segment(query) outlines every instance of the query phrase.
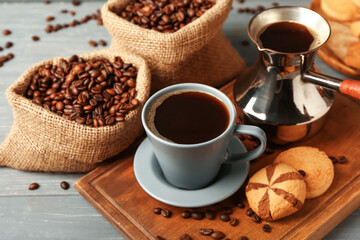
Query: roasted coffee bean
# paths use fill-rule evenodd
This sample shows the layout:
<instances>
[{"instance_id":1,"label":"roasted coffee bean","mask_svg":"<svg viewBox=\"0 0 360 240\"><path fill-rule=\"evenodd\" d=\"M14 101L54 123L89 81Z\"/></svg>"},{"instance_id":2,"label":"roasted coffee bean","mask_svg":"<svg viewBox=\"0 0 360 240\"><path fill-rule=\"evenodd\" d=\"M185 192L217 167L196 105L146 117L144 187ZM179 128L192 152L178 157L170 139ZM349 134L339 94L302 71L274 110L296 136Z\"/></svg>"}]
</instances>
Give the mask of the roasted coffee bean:
<instances>
[{"instance_id":1,"label":"roasted coffee bean","mask_svg":"<svg viewBox=\"0 0 360 240\"><path fill-rule=\"evenodd\" d=\"M240 208L245 208L245 206L242 202L238 202L236 205Z\"/></svg>"},{"instance_id":2,"label":"roasted coffee bean","mask_svg":"<svg viewBox=\"0 0 360 240\"><path fill-rule=\"evenodd\" d=\"M209 210L206 210L205 214L206 218L211 219L209 220L214 220L216 217L216 213L214 211L207 209Z\"/></svg>"},{"instance_id":3,"label":"roasted coffee bean","mask_svg":"<svg viewBox=\"0 0 360 240\"><path fill-rule=\"evenodd\" d=\"M75 16L76 14L76 12L75 11L71 11L68 13L72 16ZM76 25L76 24L75 23L75 25Z\"/></svg>"},{"instance_id":4,"label":"roasted coffee bean","mask_svg":"<svg viewBox=\"0 0 360 240\"><path fill-rule=\"evenodd\" d=\"M44 4L50 4L50 1L48 0L44 0Z\"/></svg>"},{"instance_id":5,"label":"roasted coffee bean","mask_svg":"<svg viewBox=\"0 0 360 240\"><path fill-rule=\"evenodd\" d=\"M60 184L61 188L65 190L69 189L70 186L68 182L64 181L63 180Z\"/></svg>"},{"instance_id":6,"label":"roasted coffee bean","mask_svg":"<svg viewBox=\"0 0 360 240\"><path fill-rule=\"evenodd\" d=\"M266 147L265 152L264 150L265 154L272 154L276 151L275 150L269 147Z\"/></svg>"},{"instance_id":7,"label":"roasted coffee bean","mask_svg":"<svg viewBox=\"0 0 360 240\"><path fill-rule=\"evenodd\" d=\"M214 239L218 240L221 239L225 238L225 234L223 232L219 231L214 231L210 236Z\"/></svg>"},{"instance_id":8,"label":"roasted coffee bean","mask_svg":"<svg viewBox=\"0 0 360 240\"><path fill-rule=\"evenodd\" d=\"M171 216L171 211L170 211L167 209L162 209L161 211L161 215L166 218L170 218Z\"/></svg>"},{"instance_id":9,"label":"roasted coffee bean","mask_svg":"<svg viewBox=\"0 0 360 240\"><path fill-rule=\"evenodd\" d=\"M154 213L159 215L160 213L161 215L161 210L163 209L160 208L154 208L153 211Z\"/></svg>"},{"instance_id":10,"label":"roasted coffee bean","mask_svg":"<svg viewBox=\"0 0 360 240\"><path fill-rule=\"evenodd\" d=\"M97 47L97 45L98 45L95 41L91 40L89 41L89 45L93 47Z\"/></svg>"},{"instance_id":11,"label":"roasted coffee bean","mask_svg":"<svg viewBox=\"0 0 360 240\"><path fill-rule=\"evenodd\" d=\"M78 6L82 3L78 0L72 0L72 4L75 6Z\"/></svg>"},{"instance_id":12,"label":"roasted coffee bean","mask_svg":"<svg viewBox=\"0 0 360 240\"><path fill-rule=\"evenodd\" d=\"M30 190L35 190L39 188L40 186L38 183L34 182L35 183L31 183L28 188Z\"/></svg>"},{"instance_id":13,"label":"roasted coffee bean","mask_svg":"<svg viewBox=\"0 0 360 240\"><path fill-rule=\"evenodd\" d=\"M271 226L268 224L264 224L262 228L263 231L266 232L270 232L271 230Z\"/></svg>"},{"instance_id":14,"label":"roasted coffee bean","mask_svg":"<svg viewBox=\"0 0 360 240\"><path fill-rule=\"evenodd\" d=\"M215 3L215 1L207 0L196 0L192 2L188 0L181 1L175 0L153 0L149 1L145 0L130 0L127 6L117 13L119 16L141 27L155 30L166 33L173 33L199 17L206 11L212 7Z\"/></svg>"},{"instance_id":15,"label":"roasted coffee bean","mask_svg":"<svg viewBox=\"0 0 360 240\"><path fill-rule=\"evenodd\" d=\"M184 234L178 239L181 240L192 240L192 239L188 234Z\"/></svg>"},{"instance_id":16,"label":"roasted coffee bean","mask_svg":"<svg viewBox=\"0 0 360 240\"><path fill-rule=\"evenodd\" d=\"M237 1L241 4L244 3L244 0L239 0Z\"/></svg>"},{"instance_id":17,"label":"roasted coffee bean","mask_svg":"<svg viewBox=\"0 0 360 240\"><path fill-rule=\"evenodd\" d=\"M306 175L305 171L301 170L298 170L298 171L304 178Z\"/></svg>"},{"instance_id":18,"label":"roasted coffee bean","mask_svg":"<svg viewBox=\"0 0 360 240\"><path fill-rule=\"evenodd\" d=\"M48 22L52 21L56 18L53 16L47 16L45 20Z\"/></svg>"},{"instance_id":19,"label":"roasted coffee bean","mask_svg":"<svg viewBox=\"0 0 360 240\"><path fill-rule=\"evenodd\" d=\"M204 218L204 214L202 212L194 211L196 212L191 212L191 217L196 220L200 220Z\"/></svg>"},{"instance_id":20,"label":"roasted coffee bean","mask_svg":"<svg viewBox=\"0 0 360 240\"><path fill-rule=\"evenodd\" d=\"M245 236L242 236L238 239L241 240L249 240L249 238Z\"/></svg>"},{"instance_id":21,"label":"roasted coffee bean","mask_svg":"<svg viewBox=\"0 0 360 240\"><path fill-rule=\"evenodd\" d=\"M248 210L247 208L246 215L250 217L254 214L254 212L250 207Z\"/></svg>"},{"instance_id":22,"label":"roasted coffee bean","mask_svg":"<svg viewBox=\"0 0 360 240\"><path fill-rule=\"evenodd\" d=\"M59 11L64 14L69 12L68 11L67 9L62 9L64 10Z\"/></svg>"},{"instance_id":23,"label":"roasted coffee bean","mask_svg":"<svg viewBox=\"0 0 360 240\"><path fill-rule=\"evenodd\" d=\"M166 240L166 239L158 235L157 237L156 235L156 240Z\"/></svg>"},{"instance_id":24,"label":"roasted coffee bean","mask_svg":"<svg viewBox=\"0 0 360 240\"><path fill-rule=\"evenodd\" d=\"M11 34L11 31L9 29L5 29L4 31L3 29L3 35L6 36Z\"/></svg>"},{"instance_id":25,"label":"roasted coffee bean","mask_svg":"<svg viewBox=\"0 0 360 240\"><path fill-rule=\"evenodd\" d=\"M102 40L99 40L99 45L104 46L108 45L107 44L106 41Z\"/></svg>"},{"instance_id":26,"label":"roasted coffee bean","mask_svg":"<svg viewBox=\"0 0 360 240\"><path fill-rule=\"evenodd\" d=\"M213 229L200 229L199 231L201 235L208 236L209 236L213 233Z\"/></svg>"},{"instance_id":27,"label":"roasted coffee bean","mask_svg":"<svg viewBox=\"0 0 360 240\"><path fill-rule=\"evenodd\" d=\"M237 218L233 217L229 220L231 221L229 222L231 226L237 226L239 224L239 220Z\"/></svg>"},{"instance_id":28,"label":"roasted coffee bean","mask_svg":"<svg viewBox=\"0 0 360 240\"><path fill-rule=\"evenodd\" d=\"M337 162L340 164L343 164L348 163L348 159L344 156L340 156L337 158Z\"/></svg>"},{"instance_id":29,"label":"roasted coffee bean","mask_svg":"<svg viewBox=\"0 0 360 240\"><path fill-rule=\"evenodd\" d=\"M191 212L187 210L183 211L181 214L182 218L187 219L191 217Z\"/></svg>"},{"instance_id":30,"label":"roasted coffee bean","mask_svg":"<svg viewBox=\"0 0 360 240\"><path fill-rule=\"evenodd\" d=\"M226 222L230 221L230 217L226 214L222 214L219 216L220 220L221 220L225 222Z\"/></svg>"},{"instance_id":31,"label":"roasted coffee bean","mask_svg":"<svg viewBox=\"0 0 360 240\"><path fill-rule=\"evenodd\" d=\"M13 43L11 42L6 42L5 44L5 48L9 48L13 46Z\"/></svg>"},{"instance_id":32,"label":"roasted coffee bean","mask_svg":"<svg viewBox=\"0 0 360 240\"><path fill-rule=\"evenodd\" d=\"M337 158L333 156L329 156L329 157L333 164L337 163Z\"/></svg>"},{"instance_id":33,"label":"roasted coffee bean","mask_svg":"<svg viewBox=\"0 0 360 240\"><path fill-rule=\"evenodd\" d=\"M13 53L9 53L7 56L8 61L9 60L14 58L14 54Z\"/></svg>"},{"instance_id":34,"label":"roasted coffee bean","mask_svg":"<svg viewBox=\"0 0 360 240\"><path fill-rule=\"evenodd\" d=\"M277 7L275 6L279 6L279 3L275 2L274 3L273 1L272 6Z\"/></svg>"},{"instance_id":35,"label":"roasted coffee bean","mask_svg":"<svg viewBox=\"0 0 360 240\"><path fill-rule=\"evenodd\" d=\"M260 217L256 214L255 213L251 215L251 219L256 223L260 223L262 221Z\"/></svg>"},{"instance_id":36,"label":"roasted coffee bean","mask_svg":"<svg viewBox=\"0 0 360 240\"><path fill-rule=\"evenodd\" d=\"M39 41L40 39L38 36L34 35L33 37L32 35L32 40L35 41Z\"/></svg>"},{"instance_id":37,"label":"roasted coffee bean","mask_svg":"<svg viewBox=\"0 0 360 240\"><path fill-rule=\"evenodd\" d=\"M224 207L223 209L223 213L229 215L233 213L233 209L229 207Z\"/></svg>"}]
</instances>

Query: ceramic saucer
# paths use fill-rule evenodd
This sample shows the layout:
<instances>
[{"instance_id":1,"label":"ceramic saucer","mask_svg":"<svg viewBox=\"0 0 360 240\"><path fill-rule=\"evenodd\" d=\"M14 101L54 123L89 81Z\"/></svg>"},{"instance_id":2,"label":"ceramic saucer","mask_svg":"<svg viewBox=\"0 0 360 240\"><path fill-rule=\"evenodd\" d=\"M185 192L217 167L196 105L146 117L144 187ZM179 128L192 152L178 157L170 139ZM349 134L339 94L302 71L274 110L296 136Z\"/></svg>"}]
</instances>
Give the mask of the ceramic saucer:
<instances>
[{"instance_id":1,"label":"ceramic saucer","mask_svg":"<svg viewBox=\"0 0 360 240\"><path fill-rule=\"evenodd\" d=\"M244 182L248 174L250 165L249 161L239 161L232 164L223 164L216 178L211 184L204 188L197 190L186 190L177 188L168 183L164 176L154 153L153 154L151 143L147 137L140 145L135 153L134 162L134 170L136 178L141 187L150 195L156 199L167 204L180 207L200 207L210 205L221 201L227 198L237 191ZM230 142L229 147L230 152L235 153L239 153L246 152L246 148L237 137L233 137Z\"/></svg>"}]
</instances>

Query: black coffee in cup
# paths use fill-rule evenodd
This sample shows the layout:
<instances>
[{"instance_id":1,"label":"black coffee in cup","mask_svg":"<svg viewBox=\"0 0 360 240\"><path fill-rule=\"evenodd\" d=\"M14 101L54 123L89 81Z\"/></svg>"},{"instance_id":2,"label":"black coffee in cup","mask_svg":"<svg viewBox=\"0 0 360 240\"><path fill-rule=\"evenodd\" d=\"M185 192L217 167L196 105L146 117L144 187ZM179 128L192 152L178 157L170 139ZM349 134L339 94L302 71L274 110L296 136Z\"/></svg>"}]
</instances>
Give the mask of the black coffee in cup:
<instances>
[{"instance_id":1,"label":"black coffee in cup","mask_svg":"<svg viewBox=\"0 0 360 240\"><path fill-rule=\"evenodd\" d=\"M162 138L176 143L185 144L194 144L208 141L215 138L223 133L228 127L230 119L229 112L224 103L217 98L209 94L198 91L189 91L184 90L180 91L177 91L167 94L156 101L151 107L148 114L147 124L149 128L153 133Z\"/></svg>"}]
</instances>

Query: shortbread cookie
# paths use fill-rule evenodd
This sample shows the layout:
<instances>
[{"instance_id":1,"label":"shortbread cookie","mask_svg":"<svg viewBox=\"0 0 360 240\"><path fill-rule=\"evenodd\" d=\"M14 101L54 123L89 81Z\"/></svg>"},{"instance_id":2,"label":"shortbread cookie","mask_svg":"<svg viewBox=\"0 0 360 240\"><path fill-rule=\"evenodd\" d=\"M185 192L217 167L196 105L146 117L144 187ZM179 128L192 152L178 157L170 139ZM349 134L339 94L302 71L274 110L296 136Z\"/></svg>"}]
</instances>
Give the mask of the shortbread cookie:
<instances>
[{"instance_id":1,"label":"shortbread cookie","mask_svg":"<svg viewBox=\"0 0 360 240\"><path fill-rule=\"evenodd\" d=\"M324 13L329 17L335 20L340 21L352 21L358 18L359 16L359 12L358 8L352 0L321 0L321 8Z\"/></svg>"},{"instance_id":2,"label":"shortbread cookie","mask_svg":"<svg viewBox=\"0 0 360 240\"><path fill-rule=\"evenodd\" d=\"M306 190L307 190L306 198L308 199L317 197L323 194L330 186L333 180L334 176L334 168L332 162L325 153L316 148L312 147L303 146L289 149L280 153L273 162L276 163L284 163L292 167L297 170L303 170L305 173L305 181L307 186Z\"/></svg>"},{"instance_id":3,"label":"shortbread cookie","mask_svg":"<svg viewBox=\"0 0 360 240\"><path fill-rule=\"evenodd\" d=\"M273 164L269 165L255 173L250 179L246 187L246 195L250 206L255 213L264 220L271 221L287 216L299 210L304 203L306 195L306 185L303 176L293 168L285 164L281 163L279 164Z\"/></svg>"},{"instance_id":4,"label":"shortbread cookie","mask_svg":"<svg viewBox=\"0 0 360 240\"><path fill-rule=\"evenodd\" d=\"M359 8L360 8L360 0L352 0L355 5Z\"/></svg>"},{"instance_id":5,"label":"shortbread cookie","mask_svg":"<svg viewBox=\"0 0 360 240\"><path fill-rule=\"evenodd\" d=\"M355 21L351 23L350 27L353 35L359 38L360 36L360 21Z\"/></svg>"},{"instance_id":6,"label":"shortbread cookie","mask_svg":"<svg viewBox=\"0 0 360 240\"><path fill-rule=\"evenodd\" d=\"M358 69L360 69L360 42L353 42L355 43L351 43L348 48L347 51L346 55L343 60L345 64L351 67Z\"/></svg>"}]
</instances>

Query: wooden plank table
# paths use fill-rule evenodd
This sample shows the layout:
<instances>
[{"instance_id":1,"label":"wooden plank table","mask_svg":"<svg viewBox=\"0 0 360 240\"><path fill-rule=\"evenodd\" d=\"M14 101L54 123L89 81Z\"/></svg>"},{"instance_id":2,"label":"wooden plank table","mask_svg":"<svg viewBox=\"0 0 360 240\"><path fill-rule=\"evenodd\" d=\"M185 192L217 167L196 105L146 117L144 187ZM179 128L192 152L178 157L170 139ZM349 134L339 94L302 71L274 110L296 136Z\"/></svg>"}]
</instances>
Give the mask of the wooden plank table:
<instances>
[{"instance_id":1,"label":"wooden plank table","mask_svg":"<svg viewBox=\"0 0 360 240\"><path fill-rule=\"evenodd\" d=\"M125 239L111 224L71 187L68 191L62 190L59 185L61 181L68 181L71 185L85 174L61 174L25 172L7 168L0 168L0 239ZM5 91L12 82L26 69L36 62L56 56L66 56L84 53L95 49L88 44L88 40L97 40L103 39L110 43L110 37L105 28L96 25L95 20L74 28L62 30L56 33L47 34L43 31L47 24L45 20L46 16L53 15L57 19L52 23L64 23L69 22L74 18L67 14L60 14L61 9L76 10L75 18L79 19L101 7L104 2L98 1L85 2L76 8L68 2L56 2L46 5L41 2L35 2L27 3L11 1L7 2L0 1L0 33L6 28L12 30L12 34L6 37L0 34L0 46L11 40L15 45L11 48L0 52L0 56L11 52L15 55L14 59L6 63L0 70L0 143L4 140L9 131L13 121L11 109L5 97ZM234 46L244 58L249 66L255 62L257 54L254 46L243 47L240 41L247 39L246 26L252 15L243 13L239 14L236 10L240 7L255 7L259 5L270 7L272 2L267 0L249 0L242 4L234 1L233 9L223 28L226 35ZM347 218L325 237L327 239L360 239L360 209L358 209ZM294 0L279 0L280 5L293 5L308 6L311 0L298 1ZM341 75L328 67L318 59L317 66L321 71L341 78ZM26 190L31 182L38 182L41 186L37 191ZM36 34L41 38L39 42L33 42L30 37Z\"/></svg>"}]
</instances>

